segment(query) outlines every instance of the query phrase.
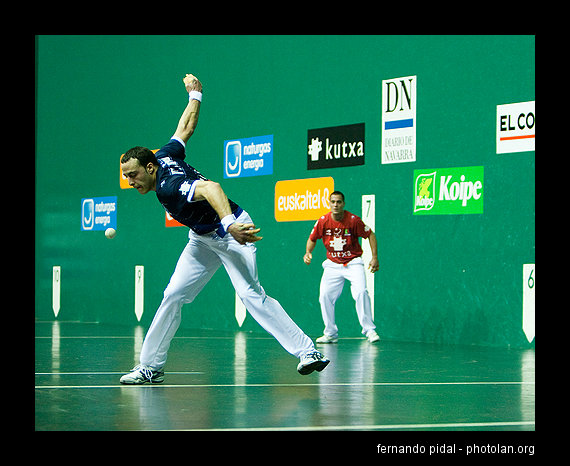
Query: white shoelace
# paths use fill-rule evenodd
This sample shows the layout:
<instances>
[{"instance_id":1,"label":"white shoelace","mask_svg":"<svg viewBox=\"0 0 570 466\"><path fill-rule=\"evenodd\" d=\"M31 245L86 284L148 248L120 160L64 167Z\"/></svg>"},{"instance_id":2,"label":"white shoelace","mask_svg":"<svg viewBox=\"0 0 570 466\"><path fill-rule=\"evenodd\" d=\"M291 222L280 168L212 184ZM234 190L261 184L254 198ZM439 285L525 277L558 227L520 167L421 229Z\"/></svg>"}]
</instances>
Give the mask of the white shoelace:
<instances>
[{"instance_id":1,"label":"white shoelace","mask_svg":"<svg viewBox=\"0 0 570 466\"><path fill-rule=\"evenodd\" d=\"M138 370L151 384L152 382L152 371L149 367L139 364L140 365L135 366L131 372L137 371Z\"/></svg>"}]
</instances>

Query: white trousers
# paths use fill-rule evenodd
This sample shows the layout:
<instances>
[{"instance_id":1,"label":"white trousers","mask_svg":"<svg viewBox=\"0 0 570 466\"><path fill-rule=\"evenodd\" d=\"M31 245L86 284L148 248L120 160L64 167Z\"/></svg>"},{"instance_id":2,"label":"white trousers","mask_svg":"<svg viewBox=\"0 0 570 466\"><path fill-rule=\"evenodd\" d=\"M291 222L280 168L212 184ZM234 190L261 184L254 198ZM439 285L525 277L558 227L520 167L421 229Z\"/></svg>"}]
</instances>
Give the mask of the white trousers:
<instances>
[{"instance_id":1,"label":"white trousers","mask_svg":"<svg viewBox=\"0 0 570 466\"><path fill-rule=\"evenodd\" d=\"M376 329L372 319L370 298L366 286L364 263L361 257L357 257L349 262L346 267L341 264L335 263L328 259L325 260L322 265L324 269L320 285L320 295L319 299L323 320L325 325L324 334L333 337L338 337L338 328L335 322L335 303L342 293L344 281L349 280L351 284L351 293L356 305L356 310L359 322L362 328L362 334L366 335L368 331Z\"/></svg>"},{"instance_id":2,"label":"white trousers","mask_svg":"<svg viewBox=\"0 0 570 466\"><path fill-rule=\"evenodd\" d=\"M181 255L168 285L164 292L164 296L144 340L140 355L140 363L158 371L165 365L170 344L181 322L181 309L183 304L192 302L222 264L225 268L237 293L252 316L266 331L276 338L286 351L299 358L314 350L314 343L295 323L276 300L267 296L258 279L256 259L256 247L252 242L242 246L228 232L223 239L213 232L203 235L199 235L190 230L189 241ZM254 223L245 211L236 220L240 223Z\"/></svg>"}]
</instances>

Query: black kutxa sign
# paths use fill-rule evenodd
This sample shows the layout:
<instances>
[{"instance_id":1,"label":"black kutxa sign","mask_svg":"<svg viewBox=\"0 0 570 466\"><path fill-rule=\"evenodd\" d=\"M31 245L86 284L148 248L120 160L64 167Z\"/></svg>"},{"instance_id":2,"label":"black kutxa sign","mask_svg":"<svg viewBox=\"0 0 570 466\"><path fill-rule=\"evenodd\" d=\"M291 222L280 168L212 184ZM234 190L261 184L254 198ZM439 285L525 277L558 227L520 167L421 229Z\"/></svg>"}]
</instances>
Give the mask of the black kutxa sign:
<instances>
[{"instance_id":1,"label":"black kutxa sign","mask_svg":"<svg viewBox=\"0 0 570 466\"><path fill-rule=\"evenodd\" d=\"M314 169L331 168L361 165L365 163L365 123L358 123L356 124L346 125L308 130L307 147L307 169Z\"/></svg>"}]
</instances>

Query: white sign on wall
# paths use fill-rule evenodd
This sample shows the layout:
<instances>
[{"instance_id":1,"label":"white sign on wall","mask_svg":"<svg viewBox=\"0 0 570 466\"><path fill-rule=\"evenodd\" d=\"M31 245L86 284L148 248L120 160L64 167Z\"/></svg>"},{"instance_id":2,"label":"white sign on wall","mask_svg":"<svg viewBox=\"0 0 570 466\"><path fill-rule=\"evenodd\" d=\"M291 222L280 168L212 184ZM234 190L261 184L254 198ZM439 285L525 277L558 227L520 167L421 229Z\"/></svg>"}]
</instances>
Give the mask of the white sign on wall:
<instances>
[{"instance_id":1,"label":"white sign on wall","mask_svg":"<svg viewBox=\"0 0 570 466\"><path fill-rule=\"evenodd\" d=\"M523 315L522 324L523 330L529 343L534 339L535 335L535 264L523 264Z\"/></svg>"},{"instance_id":2,"label":"white sign on wall","mask_svg":"<svg viewBox=\"0 0 570 466\"><path fill-rule=\"evenodd\" d=\"M382 164L416 162L416 128L417 76L400 77L382 81L382 156L381 160Z\"/></svg>"},{"instance_id":3,"label":"white sign on wall","mask_svg":"<svg viewBox=\"0 0 570 466\"><path fill-rule=\"evenodd\" d=\"M374 275L367 266L372 258L372 254L369 240L367 241L362 240L362 246L363 253L362 258L365 265L365 270L366 286L370 297L372 317L374 320ZM362 195L362 215L361 217L365 225L367 225L375 233L375 195Z\"/></svg>"},{"instance_id":4,"label":"white sign on wall","mask_svg":"<svg viewBox=\"0 0 570 466\"><path fill-rule=\"evenodd\" d=\"M535 101L524 102L500 105L497 106L496 150L498 154L531 151L535 151Z\"/></svg>"}]
</instances>

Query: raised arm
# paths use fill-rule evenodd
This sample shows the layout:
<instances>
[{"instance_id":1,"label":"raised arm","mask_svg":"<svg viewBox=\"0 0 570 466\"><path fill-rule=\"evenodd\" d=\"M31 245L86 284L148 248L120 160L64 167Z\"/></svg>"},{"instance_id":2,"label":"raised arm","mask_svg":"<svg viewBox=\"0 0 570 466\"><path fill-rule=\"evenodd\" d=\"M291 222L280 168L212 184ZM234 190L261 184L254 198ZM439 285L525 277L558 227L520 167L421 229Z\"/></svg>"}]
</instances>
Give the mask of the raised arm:
<instances>
[{"instance_id":1,"label":"raised arm","mask_svg":"<svg viewBox=\"0 0 570 466\"><path fill-rule=\"evenodd\" d=\"M186 88L189 94L189 101L180 119L174 136L180 138L186 143L192 135L197 125L202 95L202 85L196 77L188 73L183 80Z\"/></svg>"}]
</instances>

